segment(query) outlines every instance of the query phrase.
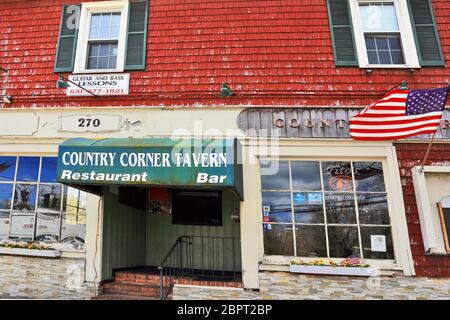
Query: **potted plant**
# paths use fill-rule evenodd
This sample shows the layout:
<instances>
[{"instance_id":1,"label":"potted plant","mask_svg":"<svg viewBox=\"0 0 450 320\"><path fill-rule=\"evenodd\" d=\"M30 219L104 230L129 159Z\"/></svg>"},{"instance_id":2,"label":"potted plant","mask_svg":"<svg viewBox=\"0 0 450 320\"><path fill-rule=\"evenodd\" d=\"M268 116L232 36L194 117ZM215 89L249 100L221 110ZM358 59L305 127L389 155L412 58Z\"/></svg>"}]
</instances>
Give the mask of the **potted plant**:
<instances>
[{"instance_id":1,"label":"potted plant","mask_svg":"<svg viewBox=\"0 0 450 320\"><path fill-rule=\"evenodd\" d=\"M294 273L315 274L339 275L356 276L366 276L366 277L378 275L378 269L367 264L360 263L351 263L347 258L339 264L330 259L325 263L322 259L318 259L311 262L306 262L302 259L292 259L290 262L290 272Z\"/></svg>"}]
</instances>

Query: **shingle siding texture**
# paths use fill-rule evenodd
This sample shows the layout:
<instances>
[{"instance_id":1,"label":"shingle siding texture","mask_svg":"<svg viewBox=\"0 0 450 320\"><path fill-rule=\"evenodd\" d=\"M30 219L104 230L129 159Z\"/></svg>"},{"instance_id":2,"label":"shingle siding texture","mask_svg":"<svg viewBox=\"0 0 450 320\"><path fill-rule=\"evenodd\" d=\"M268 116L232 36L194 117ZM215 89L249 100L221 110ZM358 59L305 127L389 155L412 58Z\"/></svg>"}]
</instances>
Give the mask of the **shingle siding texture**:
<instances>
[{"instance_id":1,"label":"shingle siding texture","mask_svg":"<svg viewBox=\"0 0 450 320\"><path fill-rule=\"evenodd\" d=\"M124 97L80 98L65 98L64 90L55 88L56 75L53 70L62 4L78 4L73 0L9 0L0 2L0 66L10 69L8 78L0 71L0 88L14 97L13 102L4 107L22 107L132 106L137 105L155 106L186 105L244 105L353 106L364 106L374 101L390 87L405 79L412 88L441 86L449 81L449 67L426 67L411 73L408 69L376 70L370 75L356 67L334 67L330 32L325 0L252 1L244 0L150 0L146 71L131 71L130 94ZM433 5L446 62L450 61L450 2L446 0L434 0ZM226 99L218 99L221 82L227 82L236 96Z\"/></svg>"},{"instance_id":2,"label":"shingle siding texture","mask_svg":"<svg viewBox=\"0 0 450 320\"><path fill-rule=\"evenodd\" d=\"M446 256L426 255L424 247L420 224L417 205L413 183L411 170L413 167L421 164L426 152L428 144L405 144L396 144L397 155L403 192L403 196L411 249L416 273L418 276L435 277L450 277L450 257ZM426 165L450 165L450 144L434 144L429 155Z\"/></svg>"}]
</instances>

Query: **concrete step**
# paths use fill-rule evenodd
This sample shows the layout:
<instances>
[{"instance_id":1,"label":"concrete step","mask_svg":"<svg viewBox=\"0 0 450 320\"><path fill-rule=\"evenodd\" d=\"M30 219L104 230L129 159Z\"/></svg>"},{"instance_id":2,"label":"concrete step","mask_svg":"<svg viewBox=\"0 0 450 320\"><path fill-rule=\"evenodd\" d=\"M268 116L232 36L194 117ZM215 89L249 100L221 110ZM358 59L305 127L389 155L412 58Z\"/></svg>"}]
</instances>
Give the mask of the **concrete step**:
<instances>
[{"instance_id":1,"label":"concrete step","mask_svg":"<svg viewBox=\"0 0 450 320\"><path fill-rule=\"evenodd\" d=\"M111 294L105 294L105 293L98 296L92 298L92 300L159 300L159 297L151 297L143 296L129 295L119 294L115 294L109 293Z\"/></svg>"}]
</instances>

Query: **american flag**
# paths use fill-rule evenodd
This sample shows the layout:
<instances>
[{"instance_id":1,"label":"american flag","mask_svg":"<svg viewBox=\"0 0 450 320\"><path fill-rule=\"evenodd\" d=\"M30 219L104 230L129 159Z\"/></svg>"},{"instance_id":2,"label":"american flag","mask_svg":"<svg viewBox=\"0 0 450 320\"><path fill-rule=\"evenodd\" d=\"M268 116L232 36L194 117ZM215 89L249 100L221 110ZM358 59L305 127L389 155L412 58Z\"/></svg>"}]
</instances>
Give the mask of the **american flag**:
<instances>
[{"instance_id":1,"label":"american flag","mask_svg":"<svg viewBox=\"0 0 450 320\"><path fill-rule=\"evenodd\" d=\"M358 255L354 254L351 255L343 260L340 264L341 266L348 265L360 265L361 263L361 262Z\"/></svg>"},{"instance_id":2,"label":"american flag","mask_svg":"<svg viewBox=\"0 0 450 320\"><path fill-rule=\"evenodd\" d=\"M392 90L382 98L364 109L350 120L350 134L353 139L358 140L390 140L401 139L420 134L428 134L433 133L437 130L446 102L450 87L444 88L421 90Z\"/></svg>"}]
</instances>

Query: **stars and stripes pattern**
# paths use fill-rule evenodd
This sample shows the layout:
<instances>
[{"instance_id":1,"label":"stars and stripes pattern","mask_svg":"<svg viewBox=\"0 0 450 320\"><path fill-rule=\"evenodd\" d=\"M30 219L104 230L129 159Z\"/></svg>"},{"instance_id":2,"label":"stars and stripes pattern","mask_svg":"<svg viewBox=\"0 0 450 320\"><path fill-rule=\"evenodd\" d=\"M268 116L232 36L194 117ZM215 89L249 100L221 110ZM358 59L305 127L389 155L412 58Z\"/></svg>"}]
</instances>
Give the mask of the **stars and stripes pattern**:
<instances>
[{"instance_id":1,"label":"stars and stripes pattern","mask_svg":"<svg viewBox=\"0 0 450 320\"><path fill-rule=\"evenodd\" d=\"M341 261L340 265L342 266L349 265L353 266L360 265L361 263L361 261L358 255L354 254L352 254L352 255L348 257Z\"/></svg>"},{"instance_id":2,"label":"stars and stripes pattern","mask_svg":"<svg viewBox=\"0 0 450 320\"><path fill-rule=\"evenodd\" d=\"M449 87L443 88L423 90L395 90L391 91L382 98L364 109L350 120L350 134L353 139L358 140L392 140L401 139L421 134L432 134L437 130L446 102L449 90Z\"/></svg>"}]
</instances>

